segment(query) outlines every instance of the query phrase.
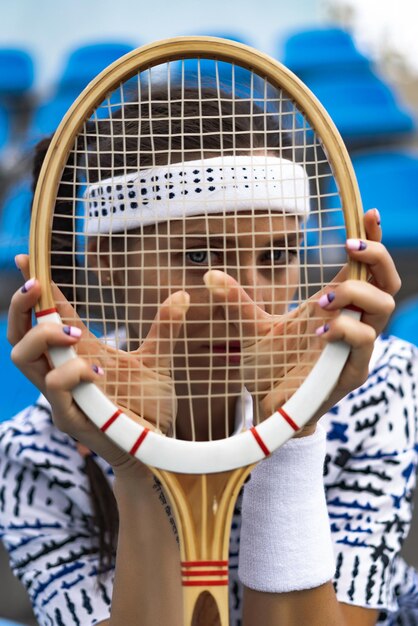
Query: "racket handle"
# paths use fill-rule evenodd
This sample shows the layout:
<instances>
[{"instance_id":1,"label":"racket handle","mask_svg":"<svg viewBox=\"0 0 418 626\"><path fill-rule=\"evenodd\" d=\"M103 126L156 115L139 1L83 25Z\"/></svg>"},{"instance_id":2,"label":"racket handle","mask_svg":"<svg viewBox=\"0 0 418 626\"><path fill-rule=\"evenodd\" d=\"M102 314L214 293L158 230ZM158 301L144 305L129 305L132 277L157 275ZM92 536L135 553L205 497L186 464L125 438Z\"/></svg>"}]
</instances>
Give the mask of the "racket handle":
<instances>
[{"instance_id":1,"label":"racket handle","mask_svg":"<svg viewBox=\"0 0 418 626\"><path fill-rule=\"evenodd\" d=\"M229 626L228 587L228 565L230 530L235 503L242 486L254 465L230 471L210 474L182 474L151 468L162 485L174 511L180 541L181 563L181 572L184 612L184 626Z\"/></svg>"}]
</instances>

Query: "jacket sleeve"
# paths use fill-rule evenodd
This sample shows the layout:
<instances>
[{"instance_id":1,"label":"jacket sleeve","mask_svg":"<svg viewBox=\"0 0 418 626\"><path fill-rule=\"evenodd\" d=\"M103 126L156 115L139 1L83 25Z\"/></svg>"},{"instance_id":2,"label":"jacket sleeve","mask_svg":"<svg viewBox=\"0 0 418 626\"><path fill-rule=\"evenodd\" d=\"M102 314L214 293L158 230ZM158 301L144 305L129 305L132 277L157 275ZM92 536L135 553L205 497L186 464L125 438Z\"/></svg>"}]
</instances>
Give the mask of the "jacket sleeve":
<instances>
[{"instance_id":1,"label":"jacket sleeve","mask_svg":"<svg viewBox=\"0 0 418 626\"><path fill-rule=\"evenodd\" d=\"M45 405L34 405L12 421L0 424L0 536L9 554L12 570L26 588L40 626L79 624L85 626L96 624L109 617L113 580L112 570L102 577L98 578L98 556L87 482L83 469L83 463L72 440L53 426L48 409Z\"/></svg>"},{"instance_id":2,"label":"jacket sleeve","mask_svg":"<svg viewBox=\"0 0 418 626\"><path fill-rule=\"evenodd\" d=\"M328 449L325 477L327 501L336 559L335 587L339 601L366 607L395 611L398 606L400 570L406 584L408 571L399 554L408 532L412 516L412 504L417 462L417 354L414 346L392 338L381 342L381 353L366 383L341 402L328 416Z\"/></svg>"}]
</instances>

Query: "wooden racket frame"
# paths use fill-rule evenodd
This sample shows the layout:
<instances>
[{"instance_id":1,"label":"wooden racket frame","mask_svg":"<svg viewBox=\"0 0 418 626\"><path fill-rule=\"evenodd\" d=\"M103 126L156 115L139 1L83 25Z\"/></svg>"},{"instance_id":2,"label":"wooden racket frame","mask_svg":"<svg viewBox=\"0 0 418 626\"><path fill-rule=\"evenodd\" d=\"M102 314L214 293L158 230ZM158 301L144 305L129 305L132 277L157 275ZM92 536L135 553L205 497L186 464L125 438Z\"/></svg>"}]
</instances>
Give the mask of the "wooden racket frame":
<instances>
[{"instance_id":1,"label":"wooden racket frame","mask_svg":"<svg viewBox=\"0 0 418 626\"><path fill-rule=\"evenodd\" d=\"M52 294L50 269L49 264L52 217L61 176L68 156L81 125L116 86L138 72L159 64L183 58L210 58L237 64L255 72L285 90L303 112L322 141L333 168L333 173L338 184L348 237L364 237L361 200L352 165L344 144L331 119L317 99L296 76L278 62L261 52L242 44L218 38L194 36L169 39L144 46L124 56L102 72L77 99L63 119L52 140L43 164L34 197L30 239L30 276L37 276L42 286L42 294L36 311L54 311L56 306ZM228 608L228 555L230 528L235 502L244 482L254 465L250 464L233 470L208 474L187 474L150 467L162 484L174 509L180 537L184 607L184 626L199 626L194 615L197 602L203 592L207 591L217 607L217 624L225 626L229 625ZM349 277L355 279L365 279L365 269L357 263L349 262ZM50 319L60 322L52 313Z\"/></svg>"}]
</instances>

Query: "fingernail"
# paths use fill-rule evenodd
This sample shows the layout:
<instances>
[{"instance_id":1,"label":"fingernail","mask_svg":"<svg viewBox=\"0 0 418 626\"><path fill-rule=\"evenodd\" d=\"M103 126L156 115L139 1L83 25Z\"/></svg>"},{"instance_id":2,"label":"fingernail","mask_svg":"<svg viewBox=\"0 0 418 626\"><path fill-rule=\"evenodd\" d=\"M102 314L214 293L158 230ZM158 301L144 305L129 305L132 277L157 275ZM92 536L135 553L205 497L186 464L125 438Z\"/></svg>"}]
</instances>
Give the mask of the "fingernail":
<instances>
[{"instance_id":1,"label":"fingernail","mask_svg":"<svg viewBox=\"0 0 418 626\"><path fill-rule=\"evenodd\" d=\"M330 292L328 293L323 295L319 298L318 303L320 307L325 308L332 302L333 302L335 298L335 294L334 292Z\"/></svg>"},{"instance_id":2,"label":"fingernail","mask_svg":"<svg viewBox=\"0 0 418 626\"><path fill-rule=\"evenodd\" d=\"M358 239L347 239L346 244L346 246L348 250L357 251L362 251L366 249L367 245L365 241Z\"/></svg>"},{"instance_id":3,"label":"fingernail","mask_svg":"<svg viewBox=\"0 0 418 626\"><path fill-rule=\"evenodd\" d=\"M174 293L171 300L171 304L178 307L186 309L189 307L190 303L190 296L187 292L181 291L183 292Z\"/></svg>"},{"instance_id":4,"label":"fingernail","mask_svg":"<svg viewBox=\"0 0 418 626\"><path fill-rule=\"evenodd\" d=\"M374 209L375 216L377 225L380 226L381 224L381 220L380 211L379 213L378 209Z\"/></svg>"},{"instance_id":5,"label":"fingernail","mask_svg":"<svg viewBox=\"0 0 418 626\"><path fill-rule=\"evenodd\" d=\"M23 293L27 293L34 285L35 284L35 280L36 279L32 278L27 281L24 284L21 288L21 292Z\"/></svg>"},{"instance_id":6,"label":"fingernail","mask_svg":"<svg viewBox=\"0 0 418 626\"><path fill-rule=\"evenodd\" d=\"M17 254L14 258L14 261L16 266L19 271L21 271L21 269L17 262Z\"/></svg>"},{"instance_id":7,"label":"fingernail","mask_svg":"<svg viewBox=\"0 0 418 626\"><path fill-rule=\"evenodd\" d=\"M104 374L104 370L99 366L95 364L93 365L92 366L92 370L97 374L101 376L105 375Z\"/></svg>"},{"instance_id":8,"label":"fingernail","mask_svg":"<svg viewBox=\"0 0 418 626\"><path fill-rule=\"evenodd\" d=\"M68 335L75 338L79 338L81 336L82 332L79 328L71 326L64 326L63 328L63 332Z\"/></svg>"},{"instance_id":9,"label":"fingernail","mask_svg":"<svg viewBox=\"0 0 418 626\"><path fill-rule=\"evenodd\" d=\"M229 286L226 281L226 277L224 273L218 270L210 270L203 275L203 280L207 288L211 290L214 293L220 295L226 295L229 291Z\"/></svg>"},{"instance_id":10,"label":"fingernail","mask_svg":"<svg viewBox=\"0 0 418 626\"><path fill-rule=\"evenodd\" d=\"M318 327L315 332L317 336L320 336L329 331L329 323L328 325L327 323L322 326Z\"/></svg>"}]
</instances>

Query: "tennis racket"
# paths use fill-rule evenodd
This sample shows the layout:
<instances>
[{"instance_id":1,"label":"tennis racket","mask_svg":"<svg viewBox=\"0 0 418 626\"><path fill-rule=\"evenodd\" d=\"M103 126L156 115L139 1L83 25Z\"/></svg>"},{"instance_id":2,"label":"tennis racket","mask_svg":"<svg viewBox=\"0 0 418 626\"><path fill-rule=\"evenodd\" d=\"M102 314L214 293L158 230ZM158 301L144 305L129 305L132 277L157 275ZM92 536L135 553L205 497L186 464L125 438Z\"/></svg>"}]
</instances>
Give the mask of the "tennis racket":
<instances>
[{"instance_id":1,"label":"tennis racket","mask_svg":"<svg viewBox=\"0 0 418 626\"><path fill-rule=\"evenodd\" d=\"M228 625L228 549L231 519L236 498L251 469L290 438L314 416L335 387L350 350L344 343L322 344L315 331L328 315L315 304L321 290L346 278L364 279L364 269L345 257L345 238L364 237L360 196L347 152L330 118L314 96L292 73L270 57L242 44L210 37L182 37L147 45L121 58L93 80L67 113L54 136L43 165L34 198L30 245L31 273L41 281L42 295L36 314L37 320L75 325L84 329L77 353L106 371L101 385L82 383L73 392L74 399L87 416L123 449L148 465L164 486L174 509L180 537L185 626L196 622L200 603L209 598L221 626ZM76 356L74 349L52 348L49 355L55 367ZM341 314L359 315L348 309Z\"/></svg>"}]
</instances>

